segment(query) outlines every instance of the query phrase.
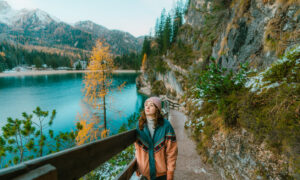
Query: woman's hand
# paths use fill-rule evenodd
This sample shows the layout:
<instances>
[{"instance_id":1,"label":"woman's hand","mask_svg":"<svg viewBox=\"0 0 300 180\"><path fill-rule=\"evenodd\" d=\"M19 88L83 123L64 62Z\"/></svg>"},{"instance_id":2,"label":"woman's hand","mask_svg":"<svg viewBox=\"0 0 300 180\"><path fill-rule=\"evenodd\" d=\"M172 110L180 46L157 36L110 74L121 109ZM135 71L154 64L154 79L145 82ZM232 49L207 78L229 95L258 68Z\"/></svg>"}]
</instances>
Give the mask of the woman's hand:
<instances>
[{"instance_id":1,"label":"woman's hand","mask_svg":"<svg viewBox=\"0 0 300 180\"><path fill-rule=\"evenodd\" d=\"M174 178L174 172L170 173L171 172L167 172L167 180L173 180Z\"/></svg>"}]
</instances>

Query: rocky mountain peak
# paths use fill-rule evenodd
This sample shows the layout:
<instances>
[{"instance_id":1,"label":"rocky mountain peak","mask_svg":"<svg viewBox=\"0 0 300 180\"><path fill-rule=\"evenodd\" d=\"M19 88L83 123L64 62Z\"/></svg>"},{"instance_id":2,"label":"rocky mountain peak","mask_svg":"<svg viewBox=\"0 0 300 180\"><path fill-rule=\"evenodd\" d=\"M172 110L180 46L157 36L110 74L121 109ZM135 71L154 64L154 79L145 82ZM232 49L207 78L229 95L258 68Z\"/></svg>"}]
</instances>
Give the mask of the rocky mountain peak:
<instances>
[{"instance_id":1,"label":"rocky mountain peak","mask_svg":"<svg viewBox=\"0 0 300 180\"><path fill-rule=\"evenodd\" d=\"M60 20L56 18L52 16L51 16L46 12L42 10L38 9L33 9L35 10L31 11L30 15L32 15L32 16L37 18L42 22L46 22L48 23L52 21L58 21Z\"/></svg>"},{"instance_id":2,"label":"rocky mountain peak","mask_svg":"<svg viewBox=\"0 0 300 180\"><path fill-rule=\"evenodd\" d=\"M110 30L105 27L97 24L89 20L84 20L86 21L79 21L74 24L74 27L81 29L83 29L89 32L95 32L99 31L104 32L110 32L108 31Z\"/></svg>"}]
</instances>

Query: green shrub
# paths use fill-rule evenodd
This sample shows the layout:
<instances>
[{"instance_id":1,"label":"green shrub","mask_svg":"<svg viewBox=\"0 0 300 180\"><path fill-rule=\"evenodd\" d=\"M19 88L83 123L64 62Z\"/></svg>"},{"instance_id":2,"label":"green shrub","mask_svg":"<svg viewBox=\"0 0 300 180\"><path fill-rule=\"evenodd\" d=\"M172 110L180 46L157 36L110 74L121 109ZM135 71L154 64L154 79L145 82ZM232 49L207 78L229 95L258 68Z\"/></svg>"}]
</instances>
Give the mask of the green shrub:
<instances>
[{"instance_id":1,"label":"green shrub","mask_svg":"<svg viewBox=\"0 0 300 180\"><path fill-rule=\"evenodd\" d=\"M155 63L155 70L160 73L163 74L164 74L168 71L170 70L170 69L167 64L163 59L159 58Z\"/></svg>"},{"instance_id":2,"label":"green shrub","mask_svg":"<svg viewBox=\"0 0 300 180\"><path fill-rule=\"evenodd\" d=\"M278 61L274 63L264 75L263 81L269 81L270 83L286 81L288 83L296 82L299 83L300 81L300 77L299 73L300 69L300 46L298 46L286 52L282 58Z\"/></svg>"},{"instance_id":3,"label":"green shrub","mask_svg":"<svg viewBox=\"0 0 300 180\"><path fill-rule=\"evenodd\" d=\"M234 91L241 89L244 85L247 79L247 73L248 63L246 63L242 64L240 69L237 73L233 73L233 71L231 70L225 74L227 70L226 68L222 68L218 65L217 65L213 63L209 64L208 70L204 71L200 74L199 80L196 86L197 88L198 94L198 98L202 98L209 101L215 101L219 104L221 99L225 96L230 94L233 90Z\"/></svg>"},{"instance_id":4,"label":"green shrub","mask_svg":"<svg viewBox=\"0 0 300 180\"><path fill-rule=\"evenodd\" d=\"M175 64L176 64L186 69L193 63L195 56L194 51L193 53L192 45L190 45L186 44L181 41L178 41L172 48L173 55L171 57Z\"/></svg>"},{"instance_id":5,"label":"green shrub","mask_svg":"<svg viewBox=\"0 0 300 180\"><path fill-rule=\"evenodd\" d=\"M158 80L160 81L155 81L151 87L151 91L154 95L158 95L157 96L161 94L166 94L166 90L167 91L164 84L162 80Z\"/></svg>"}]
</instances>

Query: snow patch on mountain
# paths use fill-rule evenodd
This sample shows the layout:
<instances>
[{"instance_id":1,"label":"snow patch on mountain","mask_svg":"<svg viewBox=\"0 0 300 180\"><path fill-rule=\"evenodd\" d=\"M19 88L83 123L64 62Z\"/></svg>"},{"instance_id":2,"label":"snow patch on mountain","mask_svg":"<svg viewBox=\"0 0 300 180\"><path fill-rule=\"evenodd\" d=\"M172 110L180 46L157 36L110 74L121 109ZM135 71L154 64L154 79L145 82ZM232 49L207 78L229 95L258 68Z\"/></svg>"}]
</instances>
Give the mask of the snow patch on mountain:
<instances>
[{"instance_id":1,"label":"snow patch on mountain","mask_svg":"<svg viewBox=\"0 0 300 180\"><path fill-rule=\"evenodd\" d=\"M55 17L50 15L44 11L39 9L35 9L31 10L27 9L16 10L12 9L6 1L0 1L0 22L1 22L10 26L14 26L19 27L25 25L31 24L35 25L39 24L43 26L52 22L60 22L60 20L59 19Z\"/></svg>"}]
</instances>

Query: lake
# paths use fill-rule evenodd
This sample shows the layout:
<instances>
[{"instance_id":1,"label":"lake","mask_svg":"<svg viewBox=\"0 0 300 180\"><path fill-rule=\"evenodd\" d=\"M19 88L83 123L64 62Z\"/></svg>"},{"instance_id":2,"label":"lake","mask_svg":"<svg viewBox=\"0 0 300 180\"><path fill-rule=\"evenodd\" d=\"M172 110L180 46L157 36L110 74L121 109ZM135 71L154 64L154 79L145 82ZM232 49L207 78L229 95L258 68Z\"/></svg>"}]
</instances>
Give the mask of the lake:
<instances>
[{"instance_id":1,"label":"lake","mask_svg":"<svg viewBox=\"0 0 300 180\"><path fill-rule=\"evenodd\" d=\"M56 117L51 128L56 132L61 131L69 131L75 129L75 125L78 121L77 114L82 115L85 113L86 105L82 102L83 97L82 93L83 85L83 73L75 73L73 74L63 74L47 75L29 76L7 77L0 77L0 127L2 127L6 122L7 117L18 118L22 119L21 113L24 112L31 113L38 105L43 110L47 110L50 114L54 108L57 112ZM135 79L138 74L134 73L127 74L123 73L113 75L114 82L111 86L115 87L126 81L126 86L121 91L117 90L109 93L109 96L107 110L107 117L108 119L107 126L112 134L117 132L120 127L123 123L127 123L127 118L134 113L139 111L143 106L146 97L138 93L136 88Z\"/></svg>"}]
</instances>

